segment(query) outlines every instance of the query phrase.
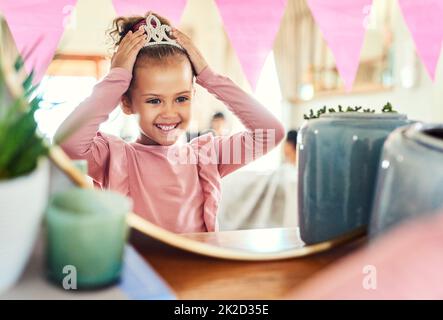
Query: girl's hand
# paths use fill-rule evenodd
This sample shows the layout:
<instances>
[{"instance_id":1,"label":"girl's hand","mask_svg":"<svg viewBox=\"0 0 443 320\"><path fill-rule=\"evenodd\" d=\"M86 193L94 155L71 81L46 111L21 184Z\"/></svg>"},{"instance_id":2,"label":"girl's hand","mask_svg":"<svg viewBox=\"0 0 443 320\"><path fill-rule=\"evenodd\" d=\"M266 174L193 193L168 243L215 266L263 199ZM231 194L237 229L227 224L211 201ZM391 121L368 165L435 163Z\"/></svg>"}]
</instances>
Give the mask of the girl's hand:
<instances>
[{"instance_id":1,"label":"girl's hand","mask_svg":"<svg viewBox=\"0 0 443 320\"><path fill-rule=\"evenodd\" d=\"M196 47L193 43L190 38L176 28L172 28L172 35L174 39L176 39L177 43L183 47L186 51L190 59L197 76L203 71L208 64L201 53Z\"/></svg>"},{"instance_id":2,"label":"girl's hand","mask_svg":"<svg viewBox=\"0 0 443 320\"><path fill-rule=\"evenodd\" d=\"M124 37L121 41L118 47L111 60L111 69L118 67L124 68L132 73L136 58L139 51L144 45L147 39L144 33L144 30L141 26L136 32L129 31Z\"/></svg>"}]
</instances>

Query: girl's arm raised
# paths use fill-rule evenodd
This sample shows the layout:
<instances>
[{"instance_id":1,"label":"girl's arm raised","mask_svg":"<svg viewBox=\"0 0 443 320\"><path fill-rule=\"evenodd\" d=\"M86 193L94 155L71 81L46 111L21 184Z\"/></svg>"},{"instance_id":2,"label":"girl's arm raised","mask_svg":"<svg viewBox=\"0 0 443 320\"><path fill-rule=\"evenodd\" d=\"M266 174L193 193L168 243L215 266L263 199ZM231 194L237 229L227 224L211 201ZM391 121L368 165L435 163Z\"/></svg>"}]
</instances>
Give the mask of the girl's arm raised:
<instances>
[{"instance_id":1,"label":"girl's arm raised","mask_svg":"<svg viewBox=\"0 0 443 320\"><path fill-rule=\"evenodd\" d=\"M130 31L122 40L112 59L110 72L100 82L95 85L91 96L84 100L65 120L61 125L57 131L54 140L57 143L61 141L60 145L71 158L78 159L86 159L88 162L88 171L91 177L98 182L102 184L104 171L109 155L109 149L108 142L104 137L97 133L100 124L108 119L109 114L113 111L120 101L122 96L128 88L132 77L132 70L137 55L146 39L142 29L133 33Z\"/></svg>"},{"instance_id":2,"label":"girl's arm raised","mask_svg":"<svg viewBox=\"0 0 443 320\"><path fill-rule=\"evenodd\" d=\"M256 100L249 95L232 82L229 78L216 74L208 66L197 76L197 83L206 88L212 94L227 105L228 109L234 113L248 130L229 136L215 138L219 172L222 177L243 166L274 148L285 137L285 131L282 125L278 119Z\"/></svg>"},{"instance_id":3,"label":"girl's arm raised","mask_svg":"<svg viewBox=\"0 0 443 320\"><path fill-rule=\"evenodd\" d=\"M57 131L54 140L57 141L67 135L68 137L60 143L61 148L66 152L68 156L74 159L86 159L88 162L88 171L91 177L98 182L102 184L103 176L101 168L104 168L109 156L109 147L107 141L102 136L97 134L100 124L106 121L111 113L119 103L122 96L128 88L132 75L125 68L112 68L108 74L98 83L94 87L92 94L86 99L66 118Z\"/></svg>"},{"instance_id":4,"label":"girl's arm raised","mask_svg":"<svg viewBox=\"0 0 443 320\"><path fill-rule=\"evenodd\" d=\"M264 107L257 101L242 90L228 78L214 73L209 67L201 53L188 36L177 29L173 27L172 35L182 47L186 50L197 75L197 83L203 86L220 100L225 103L230 110L239 118L247 130L229 137L216 137L215 142L219 172L222 177L243 166L269 151L279 143L284 137L285 131L281 123Z\"/></svg>"}]
</instances>

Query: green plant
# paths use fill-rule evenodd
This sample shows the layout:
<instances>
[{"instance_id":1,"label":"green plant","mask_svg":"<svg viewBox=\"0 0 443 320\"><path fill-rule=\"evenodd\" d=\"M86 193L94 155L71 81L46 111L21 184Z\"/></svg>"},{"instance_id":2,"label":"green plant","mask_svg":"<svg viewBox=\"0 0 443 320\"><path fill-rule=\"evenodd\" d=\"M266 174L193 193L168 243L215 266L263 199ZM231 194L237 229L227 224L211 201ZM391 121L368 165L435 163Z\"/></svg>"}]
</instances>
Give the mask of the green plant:
<instances>
[{"instance_id":1,"label":"green plant","mask_svg":"<svg viewBox=\"0 0 443 320\"><path fill-rule=\"evenodd\" d=\"M322 114L330 113L334 113L339 112L337 113L350 112L375 113L375 109L372 109L368 108L364 109L360 106L352 107L348 106L345 110L341 105L338 105L337 110L333 108L328 108L328 110L326 106L323 106L325 107L318 109L315 113L311 108L309 114L304 114L304 119L307 120L315 119L319 118ZM398 112L393 109L393 107L390 102L387 102L383 107L381 110L382 113L396 113Z\"/></svg>"},{"instance_id":2,"label":"green plant","mask_svg":"<svg viewBox=\"0 0 443 320\"><path fill-rule=\"evenodd\" d=\"M49 144L44 137L40 135L37 129L37 123L34 117L35 112L36 112L42 99L39 95L32 96L38 86L32 84L33 76L33 71L26 77L22 84L23 91L21 95L13 98L12 103L6 103L6 91L5 74L0 66L0 151L0 179L9 179L23 175L33 171L36 168L39 158L48 154L49 148ZM15 73L23 72L24 60L19 56L15 61L13 69Z\"/></svg>"}]
</instances>

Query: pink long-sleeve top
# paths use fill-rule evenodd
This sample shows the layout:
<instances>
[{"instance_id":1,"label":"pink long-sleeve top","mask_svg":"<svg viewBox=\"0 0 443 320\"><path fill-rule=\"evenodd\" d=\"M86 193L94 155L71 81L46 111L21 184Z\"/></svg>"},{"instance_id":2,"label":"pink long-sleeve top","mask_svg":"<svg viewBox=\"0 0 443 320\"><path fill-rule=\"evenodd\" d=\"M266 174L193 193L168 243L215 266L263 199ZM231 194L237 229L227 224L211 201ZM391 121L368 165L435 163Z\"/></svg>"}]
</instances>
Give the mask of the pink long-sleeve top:
<instances>
[{"instance_id":1,"label":"pink long-sleeve top","mask_svg":"<svg viewBox=\"0 0 443 320\"><path fill-rule=\"evenodd\" d=\"M94 88L92 94L75 109L61 125L56 135L77 128L60 146L73 159L86 159L88 163L88 175L93 178L95 185L122 193L132 199L134 212L149 221L168 230L178 233L216 231L216 215L221 195L221 178L267 152L275 146L283 139L285 132L280 122L258 102L225 77L215 73L207 66L197 77L196 82L224 103L244 124L246 131L229 136L216 137L209 133L196 138L185 144L176 143L170 146L154 145L145 145L138 142L129 143L118 137L98 131L100 124L108 119L109 114L113 111L128 88L132 77L131 73L122 68L113 68Z\"/></svg>"}]
</instances>

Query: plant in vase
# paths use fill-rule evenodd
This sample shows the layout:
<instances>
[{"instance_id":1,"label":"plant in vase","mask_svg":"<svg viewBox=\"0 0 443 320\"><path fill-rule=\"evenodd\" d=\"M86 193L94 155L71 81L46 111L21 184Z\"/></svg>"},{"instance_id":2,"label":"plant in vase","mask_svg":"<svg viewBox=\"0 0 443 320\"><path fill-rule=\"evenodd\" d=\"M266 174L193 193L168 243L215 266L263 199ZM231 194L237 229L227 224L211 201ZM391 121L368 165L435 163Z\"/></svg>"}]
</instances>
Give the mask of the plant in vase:
<instances>
[{"instance_id":1,"label":"plant in vase","mask_svg":"<svg viewBox=\"0 0 443 320\"><path fill-rule=\"evenodd\" d=\"M48 196L49 168L47 157L49 149L49 143L39 134L34 116L41 100L39 96L31 97L36 88L32 83L33 74L26 75L23 69L24 65L22 57L17 58L12 66L6 64L4 57L0 55L0 197L0 291L4 290L13 285L22 272L32 249L46 204ZM18 87L16 81L23 79Z\"/></svg>"},{"instance_id":2,"label":"plant in vase","mask_svg":"<svg viewBox=\"0 0 443 320\"><path fill-rule=\"evenodd\" d=\"M298 140L298 164L299 188L298 195L300 232L303 242L310 244L326 241L356 230L367 227L375 189L375 181L382 147L385 140L390 133L398 127L406 125L410 123L406 116L396 112L389 102L382 108L382 112L376 113L374 109L358 107L349 107L345 109L339 105L337 109L323 107L315 113L312 109L310 114L305 116L306 121L300 130Z\"/></svg>"}]
</instances>

